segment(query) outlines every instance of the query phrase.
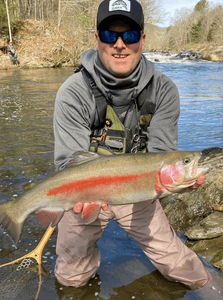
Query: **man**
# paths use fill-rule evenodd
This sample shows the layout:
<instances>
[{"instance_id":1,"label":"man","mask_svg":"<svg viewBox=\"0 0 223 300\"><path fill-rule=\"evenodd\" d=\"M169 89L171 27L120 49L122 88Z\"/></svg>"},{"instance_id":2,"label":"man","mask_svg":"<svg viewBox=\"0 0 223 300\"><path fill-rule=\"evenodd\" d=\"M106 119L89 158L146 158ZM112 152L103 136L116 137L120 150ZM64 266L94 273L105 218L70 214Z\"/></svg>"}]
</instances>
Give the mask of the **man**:
<instances>
[{"instance_id":1,"label":"man","mask_svg":"<svg viewBox=\"0 0 223 300\"><path fill-rule=\"evenodd\" d=\"M144 32L144 19L141 5L135 0L104 0L99 6L97 15L96 50L92 49L81 54L81 62L85 70L72 75L60 88L56 98L54 120L55 144L55 164L58 171L72 164L74 160L81 160L84 156L79 155L81 150L88 154L89 148L99 153L106 153L106 145L114 145L113 152L135 152L142 149L146 145L147 152L177 151L177 123L179 116L179 96L175 84L165 75L155 70L154 65L145 58L142 53L146 36ZM70 211L66 213L59 223L58 230L57 251L58 257L55 269L56 278L62 285L77 287L84 286L97 270L100 264L100 254L96 243L110 219L114 219L132 237L136 240L142 249L156 267L167 279L180 282L192 288L202 287L208 282L209 277L198 257L180 241L170 226L158 200L153 202L114 206L104 204L98 218L92 223L86 226L79 213L82 209L82 203L75 204L74 212ZM118 149L115 138L110 144L105 144L109 139L109 126L115 123L122 133L131 132L133 136L122 139ZM101 116L99 101L103 98L107 105L107 122L99 135L100 130L92 131L99 124L98 120ZM139 120L142 113L147 122L143 125L147 132L147 139L146 144L138 138L138 123L134 120L137 115ZM140 106L142 102L149 103L146 109ZM83 210L88 205L95 205L91 203L85 203Z\"/></svg>"},{"instance_id":2,"label":"man","mask_svg":"<svg viewBox=\"0 0 223 300\"><path fill-rule=\"evenodd\" d=\"M14 42L10 41L8 47L7 45L7 50L10 58L11 64L14 65L14 64L19 65L19 63L17 59L16 48L13 44L13 43Z\"/></svg>"}]
</instances>

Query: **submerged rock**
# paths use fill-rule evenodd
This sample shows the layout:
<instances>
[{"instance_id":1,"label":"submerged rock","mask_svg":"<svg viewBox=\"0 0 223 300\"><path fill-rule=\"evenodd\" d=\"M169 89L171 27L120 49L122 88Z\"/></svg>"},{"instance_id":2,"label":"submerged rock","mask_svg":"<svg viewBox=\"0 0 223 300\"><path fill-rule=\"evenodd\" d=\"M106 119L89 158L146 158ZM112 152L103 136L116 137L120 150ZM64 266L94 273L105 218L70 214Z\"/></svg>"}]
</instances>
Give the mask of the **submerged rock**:
<instances>
[{"instance_id":1,"label":"submerged rock","mask_svg":"<svg viewBox=\"0 0 223 300\"><path fill-rule=\"evenodd\" d=\"M202 257L206 262L211 264L218 269L223 272L223 250L222 252L223 246L223 234L221 237L212 239L196 241L187 241L186 244L191 249L198 254L202 255Z\"/></svg>"},{"instance_id":2,"label":"submerged rock","mask_svg":"<svg viewBox=\"0 0 223 300\"><path fill-rule=\"evenodd\" d=\"M208 216L198 224L194 226L185 232L185 235L190 239L196 240L205 239L209 239L217 237L223 235L223 213L219 212L214 212L216 213L211 214Z\"/></svg>"}]
</instances>

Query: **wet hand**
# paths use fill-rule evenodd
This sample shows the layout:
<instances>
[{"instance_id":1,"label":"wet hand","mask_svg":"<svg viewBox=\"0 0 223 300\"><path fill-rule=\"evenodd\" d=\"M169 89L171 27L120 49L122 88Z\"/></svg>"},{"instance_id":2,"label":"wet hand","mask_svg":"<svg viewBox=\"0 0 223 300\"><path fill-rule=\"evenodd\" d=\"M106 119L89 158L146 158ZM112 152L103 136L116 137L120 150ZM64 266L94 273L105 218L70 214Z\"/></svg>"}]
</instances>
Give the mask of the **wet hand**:
<instances>
[{"instance_id":1,"label":"wet hand","mask_svg":"<svg viewBox=\"0 0 223 300\"><path fill-rule=\"evenodd\" d=\"M203 184L205 180L205 176L203 175L201 175L193 185L188 187L188 188L185 189L181 191L181 193L190 192L194 190L195 189L196 189Z\"/></svg>"},{"instance_id":2,"label":"wet hand","mask_svg":"<svg viewBox=\"0 0 223 300\"><path fill-rule=\"evenodd\" d=\"M205 179L205 176L203 175L201 175L197 180L195 184L192 186L190 187L194 189L197 188L204 183Z\"/></svg>"},{"instance_id":3,"label":"wet hand","mask_svg":"<svg viewBox=\"0 0 223 300\"><path fill-rule=\"evenodd\" d=\"M76 203L73 209L73 210L75 213L79 213L90 204L94 203L96 202L87 203L89 202L84 203L84 204L80 202ZM108 209L108 205L106 203L102 203L101 208L103 211L107 211Z\"/></svg>"}]
</instances>

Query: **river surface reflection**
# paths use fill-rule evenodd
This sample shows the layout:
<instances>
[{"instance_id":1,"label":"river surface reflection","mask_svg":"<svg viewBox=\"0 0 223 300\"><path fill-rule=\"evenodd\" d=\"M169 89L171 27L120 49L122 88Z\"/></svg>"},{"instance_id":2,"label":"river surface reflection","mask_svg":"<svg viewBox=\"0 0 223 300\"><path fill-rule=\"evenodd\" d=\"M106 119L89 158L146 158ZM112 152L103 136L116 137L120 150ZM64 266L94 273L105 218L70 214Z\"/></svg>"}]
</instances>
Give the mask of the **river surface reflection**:
<instances>
[{"instance_id":1,"label":"river surface reflection","mask_svg":"<svg viewBox=\"0 0 223 300\"><path fill-rule=\"evenodd\" d=\"M61 84L73 73L73 69L50 69L1 71L0 94L0 204L22 194L28 183L38 182L55 171L53 160L53 131L52 124L55 95ZM98 243L102 254L102 263L95 278L91 280L86 291L81 291L78 298L73 295L73 291L67 291L56 284L53 271L56 258L55 250L56 238L56 231L44 249L43 260L43 265L46 270L43 277L43 283L38 300L63 299L141 299L169 299L173 300L184 299L206 299L204 295L193 291L189 291L179 284L167 282L155 269L138 246L113 220L106 229L102 238ZM223 63L195 63L177 64L157 64L157 68L170 77L178 86L181 99L181 117L179 123L179 149L201 150L210 147L223 147ZM22 237L16 250L6 233L0 232L0 251L1 261L15 259L33 250L38 243L44 232L34 215L30 215L25 222ZM206 266L217 282L222 284L222 274L209 266ZM21 300L27 300L24 296Z\"/></svg>"}]
</instances>

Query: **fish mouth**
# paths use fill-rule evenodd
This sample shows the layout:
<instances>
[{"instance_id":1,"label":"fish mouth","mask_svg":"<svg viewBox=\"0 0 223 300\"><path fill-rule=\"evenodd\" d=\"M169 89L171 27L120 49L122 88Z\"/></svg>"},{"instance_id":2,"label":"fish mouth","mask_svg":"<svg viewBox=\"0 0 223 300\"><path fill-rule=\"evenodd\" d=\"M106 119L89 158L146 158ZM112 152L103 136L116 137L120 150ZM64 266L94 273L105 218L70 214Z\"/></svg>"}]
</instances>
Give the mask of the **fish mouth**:
<instances>
[{"instance_id":1,"label":"fish mouth","mask_svg":"<svg viewBox=\"0 0 223 300\"><path fill-rule=\"evenodd\" d=\"M188 171L189 176L193 181L193 179L196 180L201 176L204 175L209 172L210 169L207 167L201 167L198 165L200 158L198 158L197 161L193 162L195 163L191 165Z\"/></svg>"},{"instance_id":2,"label":"fish mouth","mask_svg":"<svg viewBox=\"0 0 223 300\"><path fill-rule=\"evenodd\" d=\"M198 172L199 174L199 176L204 175L209 172L210 168L206 167L207 168L201 167L203 168L200 167L196 170L200 172Z\"/></svg>"},{"instance_id":3,"label":"fish mouth","mask_svg":"<svg viewBox=\"0 0 223 300\"><path fill-rule=\"evenodd\" d=\"M188 175L189 179L188 182L193 182L197 180L200 176L204 175L209 172L209 168L207 167L200 167L199 164L200 157L197 157L191 165L189 166L188 171Z\"/></svg>"},{"instance_id":4,"label":"fish mouth","mask_svg":"<svg viewBox=\"0 0 223 300\"><path fill-rule=\"evenodd\" d=\"M191 165L192 168L193 166L193 170L192 170L190 178L186 181L179 185L183 188L186 187L184 188L192 186L197 183L197 180L202 176L203 176L208 173L210 169L207 167L197 167L195 163L195 166Z\"/></svg>"},{"instance_id":5,"label":"fish mouth","mask_svg":"<svg viewBox=\"0 0 223 300\"><path fill-rule=\"evenodd\" d=\"M172 192L180 192L180 191L188 188L196 184L198 179L201 177L202 179L200 184L198 184L198 186L202 184L203 184L204 180L205 180L204 175L209 172L209 168L205 167L202 167L198 166L198 163L200 159L200 157L194 158L194 161L189 164L186 169L184 175L183 173L181 179L178 180L174 180L174 178L171 173L171 176L170 174L172 181L172 185L168 185L167 189ZM203 179L202 177L203 175Z\"/></svg>"}]
</instances>

